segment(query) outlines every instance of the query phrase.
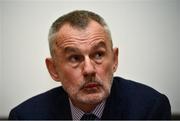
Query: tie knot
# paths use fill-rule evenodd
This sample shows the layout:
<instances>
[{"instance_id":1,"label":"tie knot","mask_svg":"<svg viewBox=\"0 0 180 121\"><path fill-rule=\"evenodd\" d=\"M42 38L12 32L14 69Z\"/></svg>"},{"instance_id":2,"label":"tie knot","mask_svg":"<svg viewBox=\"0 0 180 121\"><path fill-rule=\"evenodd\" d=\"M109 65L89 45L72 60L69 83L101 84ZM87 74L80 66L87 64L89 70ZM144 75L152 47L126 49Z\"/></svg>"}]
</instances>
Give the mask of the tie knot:
<instances>
[{"instance_id":1,"label":"tie knot","mask_svg":"<svg viewBox=\"0 0 180 121\"><path fill-rule=\"evenodd\" d=\"M84 114L81 119L82 120L97 120L98 119L96 115L95 117L95 115L91 113L92 114Z\"/></svg>"}]
</instances>

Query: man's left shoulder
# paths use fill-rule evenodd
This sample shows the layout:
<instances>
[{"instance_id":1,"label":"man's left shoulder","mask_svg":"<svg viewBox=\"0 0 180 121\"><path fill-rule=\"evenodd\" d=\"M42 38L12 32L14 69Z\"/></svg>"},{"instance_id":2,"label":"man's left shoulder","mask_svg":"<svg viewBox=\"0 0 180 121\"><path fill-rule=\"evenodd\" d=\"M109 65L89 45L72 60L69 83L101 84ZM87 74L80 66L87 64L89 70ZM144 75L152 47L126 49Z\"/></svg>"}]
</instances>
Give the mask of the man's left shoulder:
<instances>
[{"instance_id":1,"label":"man's left shoulder","mask_svg":"<svg viewBox=\"0 0 180 121\"><path fill-rule=\"evenodd\" d=\"M118 91L122 91L120 92L131 95L131 97L133 96L140 97L138 96L143 97L149 97L149 98L162 96L164 95L153 88L144 84L134 81L125 79L120 77L114 77L114 86L113 84L114 88Z\"/></svg>"},{"instance_id":2,"label":"man's left shoulder","mask_svg":"<svg viewBox=\"0 0 180 121\"><path fill-rule=\"evenodd\" d=\"M171 108L169 100L166 95L163 94L151 87L141 83L125 79L124 79L120 77L114 77L113 88L115 89L113 89L120 98L122 100L128 105L131 110L133 109L139 111L137 110L143 111L147 111L151 110L152 112L155 111L156 113L161 111L166 112L168 112L172 109ZM168 114L170 113L166 113Z\"/></svg>"},{"instance_id":3,"label":"man's left shoulder","mask_svg":"<svg viewBox=\"0 0 180 121\"><path fill-rule=\"evenodd\" d=\"M116 102L121 102L117 108L119 107L120 108L123 110L124 119L170 119L171 115L171 109L170 104L168 99L165 95L161 93L149 86L133 81L121 78L122 77L114 77L113 83L112 92L113 97L115 97Z\"/></svg>"}]
</instances>

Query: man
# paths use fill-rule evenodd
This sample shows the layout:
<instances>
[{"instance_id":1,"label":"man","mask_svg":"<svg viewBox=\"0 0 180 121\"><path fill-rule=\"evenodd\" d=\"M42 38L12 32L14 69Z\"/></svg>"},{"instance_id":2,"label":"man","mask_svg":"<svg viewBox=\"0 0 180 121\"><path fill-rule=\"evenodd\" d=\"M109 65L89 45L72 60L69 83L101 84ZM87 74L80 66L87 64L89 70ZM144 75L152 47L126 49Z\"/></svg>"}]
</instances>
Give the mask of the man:
<instances>
[{"instance_id":1,"label":"man","mask_svg":"<svg viewBox=\"0 0 180 121\"><path fill-rule=\"evenodd\" d=\"M110 32L106 23L100 16L92 12L80 10L81 11L74 11L59 18L52 24L49 34L49 42L51 57L46 59L46 64L51 77L62 84L62 87L58 87L30 99L19 105L10 112L9 119L53 119L76 120L84 120L89 119L93 120L114 119L170 119L171 115L171 111L169 102L166 96L145 85L118 77L113 77L113 73L116 71L118 63L118 48L113 48L113 46Z\"/></svg>"}]
</instances>

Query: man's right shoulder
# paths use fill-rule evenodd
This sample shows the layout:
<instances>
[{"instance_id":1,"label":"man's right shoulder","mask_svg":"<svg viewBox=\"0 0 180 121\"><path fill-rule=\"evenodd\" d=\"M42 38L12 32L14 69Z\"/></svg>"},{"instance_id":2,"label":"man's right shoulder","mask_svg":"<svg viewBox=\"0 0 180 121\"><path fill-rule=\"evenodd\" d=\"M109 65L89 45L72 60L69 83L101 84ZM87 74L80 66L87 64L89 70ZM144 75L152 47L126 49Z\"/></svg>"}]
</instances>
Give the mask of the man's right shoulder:
<instances>
[{"instance_id":1,"label":"man's right shoulder","mask_svg":"<svg viewBox=\"0 0 180 121\"><path fill-rule=\"evenodd\" d=\"M25 107L31 105L35 105L39 103L43 104L49 102L49 101L53 101L55 98L56 100L59 99L64 98L62 97L66 95L62 87L57 87L52 89L51 89L45 92L39 94L28 99L17 106L15 108Z\"/></svg>"},{"instance_id":2,"label":"man's right shoulder","mask_svg":"<svg viewBox=\"0 0 180 121\"><path fill-rule=\"evenodd\" d=\"M55 109L60 106L64 104L68 98L67 99L67 94L65 92L62 87L57 87L50 90L35 96L25 101L17 106L13 109L11 111L9 117L9 119L34 119L31 117L35 117L35 119L42 119L41 115L42 116L44 115L48 116L49 114L47 113L54 113L48 111L52 111L52 108ZM39 114L40 113L42 114Z\"/></svg>"}]
</instances>

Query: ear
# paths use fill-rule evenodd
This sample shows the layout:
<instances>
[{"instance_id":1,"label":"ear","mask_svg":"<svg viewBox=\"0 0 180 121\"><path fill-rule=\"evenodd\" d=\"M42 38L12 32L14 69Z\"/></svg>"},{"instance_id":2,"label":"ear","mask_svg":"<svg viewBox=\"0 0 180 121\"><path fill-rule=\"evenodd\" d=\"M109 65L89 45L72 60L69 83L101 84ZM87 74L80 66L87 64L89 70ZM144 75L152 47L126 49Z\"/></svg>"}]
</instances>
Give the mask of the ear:
<instances>
[{"instance_id":1,"label":"ear","mask_svg":"<svg viewBox=\"0 0 180 121\"><path fill-rule=\"evenodd\" d=\"M113 51L113 62L114 60L113 69L114 73L117 69L118 65L118 55L119 51L118 53L118 48L114 48Z\"/></svg>"},{"instance_id":2,"label":"ear","mask_svg":"<svg viewBox=\"0 0 180 121\"><path fill-rule=\"evenodd\" d=\"M54 61L52 58L46 58L46 60L45 60L48 71L51 76L53 80L58 81L59 81L59 76L56 69Z\"/></svg>"}]
</instances>

